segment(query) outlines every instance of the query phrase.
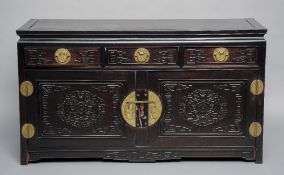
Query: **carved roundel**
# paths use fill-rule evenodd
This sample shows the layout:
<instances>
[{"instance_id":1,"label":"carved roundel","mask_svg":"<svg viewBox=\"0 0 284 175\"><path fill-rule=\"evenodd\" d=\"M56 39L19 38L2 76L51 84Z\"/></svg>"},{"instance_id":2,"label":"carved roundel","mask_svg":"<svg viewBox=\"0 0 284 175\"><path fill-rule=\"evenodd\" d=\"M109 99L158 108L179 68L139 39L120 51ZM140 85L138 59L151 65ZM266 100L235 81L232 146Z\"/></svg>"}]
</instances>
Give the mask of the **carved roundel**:
<instances>
[{"instance_id":1,"label":"carved roundel","mask_svg":"<svg viewBox=\"0 0 284 175\"><path fill-rule=\"evenodd\" d=\"M83 127L88 127L95 123L103 118L104 111L105 113L104 106L101 104L104 104L102 99L98 97L94 94L89 91L74 91L65 96L63 103L57 105L57 114L62 121L71 126L80 128Z\"/></svg>"},{"instance_id":2,"label":"carved roundel","mask_svg":"<svg viewBox=\"0 0 284 175\"><path fill-rule=\"evenodd\" d=\"M185 103L182 104L183 108L182 109L186 120L198 126L207 126L216 123L226 117L227 112L227 102L225 98L219 95L213 91L208 89L197 89L190 93L186 96L184 98Z\"/></svg>"}]
</instances>

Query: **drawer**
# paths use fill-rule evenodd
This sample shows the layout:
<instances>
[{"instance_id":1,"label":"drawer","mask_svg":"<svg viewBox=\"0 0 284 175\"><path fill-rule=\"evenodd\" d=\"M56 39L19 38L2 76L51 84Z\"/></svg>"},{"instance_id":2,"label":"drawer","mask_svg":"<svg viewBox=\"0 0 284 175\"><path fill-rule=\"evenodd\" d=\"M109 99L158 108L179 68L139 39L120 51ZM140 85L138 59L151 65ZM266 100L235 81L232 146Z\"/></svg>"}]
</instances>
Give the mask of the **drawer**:
<instances>
[{"instance_id":1,"label":"drawer","mask_svg":"<svg viewBox=\"0 0 284 175\"><path fill-rule=\"evenodd\" d=\"M76 66L80 67L84 66L89 67L87 66L95 67L100 65L100 49L97 47L72 47L68 46L70 47L26 47L24 48L24 52L25 66L36 67L76 67Z\"/></svg>"},{"instance_id":2,"label":"drawer","mask_svg":"<svg viewBox=\"0 0 284 175\"><path fill-rule=\"evenodd\" d=\"M178 58L178 47L108 47L104 50L106 50L106 65L117 66L143 66L143 67L148 65L151 66L168 66L170 65L177 66Z\"/></svg>"},{"instance_id":3,"label":"drawer","mask_svg":"<svg viewBox=\"0 0 284 175\"><path fill-rule=\"evenodd\" d=\"M206 65L210 65L210 66L214 65L221 66L257 66L258 62L258 48L256 47L186 47L184 51L184 66L186 67L201 65L199 66Z\"/></svg>"}]
</instances>

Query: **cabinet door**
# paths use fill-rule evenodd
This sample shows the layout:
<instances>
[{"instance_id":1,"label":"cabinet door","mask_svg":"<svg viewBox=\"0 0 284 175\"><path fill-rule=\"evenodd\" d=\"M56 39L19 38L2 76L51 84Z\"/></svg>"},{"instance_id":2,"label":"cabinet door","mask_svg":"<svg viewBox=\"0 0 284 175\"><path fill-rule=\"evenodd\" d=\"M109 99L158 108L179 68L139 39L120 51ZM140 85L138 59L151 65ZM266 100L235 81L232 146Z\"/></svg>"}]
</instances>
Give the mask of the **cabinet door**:
<instances>
[{"instance_id":1,"label":"cabinet door","mask_svg":"<svg viewBox=\"0 0 284 175\"><path fill-rule=\"evenodd\" d=\"M47 147L50 149L86 149L90 150L95 149L103 149L109 146L114 147L128 146L132 143L128 141L132 136L130 132L126 133L124 121L122 119L120 109L122 100L134 86L134 72L127 72L87 71L44 71L28 70L25 74L26 80L31 81L34 87L34 93L29 97L21 97L21 104L26 108L26 112L22 117L21 124L30 123L34 125L36 131L34 137L28 139L29 151L41 150Z\"/></svg>"},{"instance_id":2,"label":"cabinet door","mask_svg":"<svg viewBox=\"0 0 284 175\"><path fill-rule=\"evenodd\" d=\"M247 148L252 149L255 143L255 139L249 135L249 129L250 123L254 121L256 117L256 106L255 97L250 92L250 83L257 78L257 71L238 71L228 70L224 71L208 70L193 70L186 72L149 72L149 89L159 94L163 104L163 114L157 127L158 133L153 144L162 147L197 147L201 148L210 147L226 147Z\"/></svg>"}]
</instances>

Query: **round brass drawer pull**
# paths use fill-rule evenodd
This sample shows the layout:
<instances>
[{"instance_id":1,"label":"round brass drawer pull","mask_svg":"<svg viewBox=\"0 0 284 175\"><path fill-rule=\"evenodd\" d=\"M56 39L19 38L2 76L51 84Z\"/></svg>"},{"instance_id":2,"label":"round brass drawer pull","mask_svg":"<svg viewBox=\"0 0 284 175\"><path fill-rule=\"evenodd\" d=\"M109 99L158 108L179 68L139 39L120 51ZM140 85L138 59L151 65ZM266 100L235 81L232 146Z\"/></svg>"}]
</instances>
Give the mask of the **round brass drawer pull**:
<instances>
[{"instance_id":1,"label":"round brass drawer pull","mask_svg":"<svg viewBox=\"0 0 284 175\"><path fill-rule=\"evenodd\" d=\"M213 57L215 61L220 62L226 62L228 60L229 56L229 52L227 48L223 48L224 47L220 48L216 48L213 53Z\"/></svg>"},{"instance_id":2,"label":"round brass drawer pull","mask_svg":"<svg viewBox=\"0 0 284 175\"><path fill-rule=\"evenodd\" d=\"M71 59L71 54L68 49L62 48L58 49L55 51L54 59L55 57L55 59L58 64L67 64Z\"/></svg>"},{"instance_id":3,"label":"round brass drawer pull","mask_svg":"<svg viewBox=\"0 0 284 175\"><path fill-rule=\"evenodd\" d=\"M142 64L147 63L149 61L150 57L150 53L147 49L143 48L140 48L136 49L136 50L134 54L134 58L137 63Z\"/></svg>"}]
</instances>

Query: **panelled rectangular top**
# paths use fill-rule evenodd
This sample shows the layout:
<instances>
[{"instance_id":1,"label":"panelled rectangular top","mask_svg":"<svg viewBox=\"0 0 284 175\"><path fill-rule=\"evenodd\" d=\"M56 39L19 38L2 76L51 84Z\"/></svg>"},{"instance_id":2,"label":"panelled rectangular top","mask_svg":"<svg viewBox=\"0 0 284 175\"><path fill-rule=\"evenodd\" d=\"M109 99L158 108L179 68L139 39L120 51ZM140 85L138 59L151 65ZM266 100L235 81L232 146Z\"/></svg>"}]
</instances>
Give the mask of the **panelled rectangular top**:
<instances>
[{"instance_id":1,"label":"panelled rectangular top","mask_svg":"<svg viewBox=\"0 0 284 175\"><path fill-rule=\"evenodd\" d=\"M51 19L30 19L27 23L17 30L17 34L21 36L28 35L44 36L45 35L68 35L72 36L77 35L86 35L95 36L99 35L116 36L147 35L153 36L172 35L176 36L183 35L244 35L263 36L267 30L259 23L254 19L248 18L250 19L159 19L145 20L141 19L123 20L95 20Z\"/></svg>"}]
</instances>

